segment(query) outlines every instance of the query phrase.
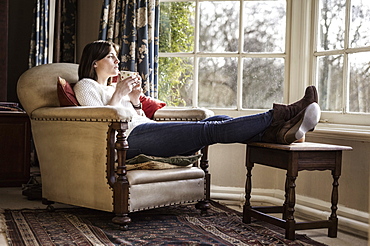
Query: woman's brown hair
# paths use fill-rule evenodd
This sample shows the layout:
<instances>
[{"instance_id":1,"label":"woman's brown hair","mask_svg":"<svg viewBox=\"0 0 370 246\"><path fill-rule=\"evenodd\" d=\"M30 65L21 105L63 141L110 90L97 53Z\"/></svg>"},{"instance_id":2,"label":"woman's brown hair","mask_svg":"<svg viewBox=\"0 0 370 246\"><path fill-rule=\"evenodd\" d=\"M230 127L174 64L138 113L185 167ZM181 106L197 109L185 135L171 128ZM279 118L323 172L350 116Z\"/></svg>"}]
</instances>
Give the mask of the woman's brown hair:
<instances>
[{"instance_id":1,"label":"woman's brown hair","mask_svg":"<svg viewBox=\"0 0 370 246\"><path fill-rule=\"evenodd\" d=\"M86 45L82 53L78 71L79 80L83 79L84 78L90 78L96 80L98 79L95 70L94 66L95 62L100 60L104 58L110 53L111 49L112 46L116 51L118 54L118 45L114 44L113 42L101 40L100 40L92 42Z\"/></svg>"}]
</instances>

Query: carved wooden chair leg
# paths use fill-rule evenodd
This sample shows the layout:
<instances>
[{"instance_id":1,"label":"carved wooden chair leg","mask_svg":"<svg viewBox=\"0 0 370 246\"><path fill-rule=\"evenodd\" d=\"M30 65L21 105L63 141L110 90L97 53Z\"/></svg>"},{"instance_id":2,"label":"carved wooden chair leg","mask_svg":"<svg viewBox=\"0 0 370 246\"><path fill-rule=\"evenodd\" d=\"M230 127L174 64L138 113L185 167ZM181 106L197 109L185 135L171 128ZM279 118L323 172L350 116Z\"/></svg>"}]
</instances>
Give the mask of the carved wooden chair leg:
<instances>
[{"instance_id":1,"label":"carved wooden chair leg","mask_svg":"<svg viewBox=\"0 0 370 246\"><path fill-rule=\"evenodd\" d=\"M197 209L201 210L201 215L206 215L211 206L210 203L210 175L208 172L205 176L205 198L203 201L199 201L195 206Z\"/></svg>"},{"instance_id":2,"label":"carved wooden chair leg","mask_svg":"<svg viewBox=\"0 0 370 246\"><path fill-rule=\"evenodd\" d=\"M206 215L208 213L208 209L210 209L210 202L207 200L203 200L205 201L200 201L194 206L198 209L201 210L201 215Z\"/></svg>"},{"instance_id":3,"label":"carved wooden chair leg","mask_svg":"<svg viewBox=\"0 0 370 246\"><path fill-rule=\"evenodd\" d=\"M131 221L130 217L128 215L128 184L127 179L125 183L124 180L117 180L117 181L114 185L113 199L113 203L115 216L112 220L113 223L119 225L120 230L126 230L128 229L128 225Z\"/></svg>"},{"instance_id":4,"label":"carved wooden chair leg","mask_svg":"<svg viewBox=\"0 0 370 246\"><path fill-rule=\"evenodd\" d=\"M113 223L117 225L118 225L120 230L128 230L128 226L130 222L131 224L131 220L128 216L128 214L115 214L115 216L112 220Z\"/></svg>"},{"instance_id":5,"label":"carved wooden chair leg","mask_svg":"<svg viewBox=\"0 0 370 246\"><path fill-rule=\"evenodd\" d=\"M42 199L42 204L47 205L47 209L46 207L47 210L52 212L56 210L55 209L53 205L55 202L51 201L47 200L49 199L43 198Z\"/></svg>"},{"instance_id":6,"label":"carved wooden chair leg","mask_svg":"<svg viewBox=\"0 0 370 246\"><path fill-rule=\"evenodd\" d=\"M201 214L203 215L207 214L208 209L210 209L210 184L211 178L210 174L208 170L209 165L208 156L208 146L205 146L201 151L201 152L203 155L200 161L200 166L203 171L204 171L205 175L205 198L203 201L199 201L196 205L196 208L201 210Z\"/></svg>"},{"instance_id":7,"label":"carved wooden chair leg","mask_svg":"<svg viewBox=\"0 0 370 246\"><path fill-rule=\"evenodd\" d=\"M126 137L125 132L127 128L127 124L117 123L112 125L109 133L110 141L114 141L114 129L118 130L117 131L116 140L114 147L117 151L118 164L117 169L115 173L115 181L112 182L113 194L113 205L115 216L112 220L113 223L119 225L121 229L126 230L128 229L128 225L132 220L128 217L129 209L128 210L129 183L126 174L127 174L126 165L126 153L129 147ZM109 165L111 170L107 176L112 175L112 167L113 166ZM112 154L110 150L108 158L111 158ZM110 162L112 163L112 159ZM112 144L109 145L112 146Z\"/></svg>"}]
</instances>

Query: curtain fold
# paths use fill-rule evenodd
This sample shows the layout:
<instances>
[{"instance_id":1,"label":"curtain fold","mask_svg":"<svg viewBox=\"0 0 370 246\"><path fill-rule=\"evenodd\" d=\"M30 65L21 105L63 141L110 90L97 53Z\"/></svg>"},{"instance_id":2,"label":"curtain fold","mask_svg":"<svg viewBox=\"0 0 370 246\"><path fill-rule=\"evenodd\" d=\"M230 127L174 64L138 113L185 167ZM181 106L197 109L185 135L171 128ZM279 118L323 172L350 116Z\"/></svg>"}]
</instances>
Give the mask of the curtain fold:
<instances>
[{"instance_id":1,"label":"curtain fold","mask_svg":"<svg viewBox=\"0 0 370 246\"><path fill-rule=\"evenodd\" d=\"M76 29L77 27L76 23L77 17L77 0L56 0L55 21L55 26L54 45L54 53L53 62L59 62L76 63L76 56L75 52L76 40Z\"/></svg>"},{"instance_id":2,"label":"curtain fold","mask_svg":"<svg viewBox=\"0 0 370 246\"><path fill-rule=\"evenodd\" d=\"M32 28L31 36L29 60L29 68L36 66L53 62L65 62L76 63L75 53L76 31L77 0L55 0L55 13L50 13L51 0L37 0L35 4L34 11L33 30ZM49 22L51 17L55 17L54 34L53 40L49 40L50 29ZM53 47L53 57L49 56L50 47Z\"/></svg>"},{"instance_id":3,"label":"curtain fold","mask_svg":"<svg viewBox=\"0 0 370 246\"><path fill-rule=\"evenodd\" d=\"M31 34L31 38L29 60L29 67L37 66L43 64L49 63L48 47L49 48L49 0L37 0L34 10L34 14L33 29Z\"/></svg>"},{"instance_id":4,"label":"curtain fold","mask_svg":"<svg viewBox=\"0 0 370 246\"><path fill-rule=\"evenodd\" d=\"M138 71L143 80L143 90L146 95L157 99L157 76L158 62L159 10L159 0L104 0L100 25L99 39L111 41L119 45L120 49L119 57L121 62L120 66L120 70Z\"/></svg>"}]
</instances>

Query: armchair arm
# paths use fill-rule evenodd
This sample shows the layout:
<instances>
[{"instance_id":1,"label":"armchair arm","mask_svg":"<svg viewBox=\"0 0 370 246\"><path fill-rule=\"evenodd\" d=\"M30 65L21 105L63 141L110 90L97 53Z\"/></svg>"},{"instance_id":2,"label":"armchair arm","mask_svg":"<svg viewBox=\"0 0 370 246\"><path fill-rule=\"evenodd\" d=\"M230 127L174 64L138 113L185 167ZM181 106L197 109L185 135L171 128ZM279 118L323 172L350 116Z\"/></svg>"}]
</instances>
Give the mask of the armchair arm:
<instances>
[{"instance_id":1,"label":"armchair arm","mask_svg":"<svg viewBox=\"0 0 370 246\"><path fill-rule=\"evenodd\" d=\"M55 120L74 121L95 121L126 122L130 121L133 115L131 111L127 109L120 107L104 106L100 107L80 106L75 107L48 107L40 108L35 110L31 113L30 118L34 120L47 120L51 121Z\"/></svg>"},{"instance_id":2,"label":"armchair arm","mask_svg":"<svg viewBox=\"0 0 370 246\"><path fill-rule=\"evenodd\" d=\"M157 110L153 118L156 121L199 121L214 115L214 113L210 110L202 108L163 108L158 110Z\"/></svg>"}]
</instances>

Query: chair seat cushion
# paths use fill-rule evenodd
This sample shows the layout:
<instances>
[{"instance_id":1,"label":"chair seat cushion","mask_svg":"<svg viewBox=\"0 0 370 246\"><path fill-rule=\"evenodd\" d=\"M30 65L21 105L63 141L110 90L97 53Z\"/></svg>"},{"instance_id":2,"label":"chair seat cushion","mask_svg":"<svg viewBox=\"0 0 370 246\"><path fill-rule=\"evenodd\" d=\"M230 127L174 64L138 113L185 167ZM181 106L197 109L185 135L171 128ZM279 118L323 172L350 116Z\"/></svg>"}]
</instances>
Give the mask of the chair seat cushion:
<instances>
[{"instance_id":1,"label":"chair seat cushion","mask_svg":"<svg viewBox=\"0 0 370 246\"><path fill-rule=\"evenodd\" d=\"M130 185L134 185L141 184L161 182L181 180L194 179L203 178L205 175L203 170L197 167L193 167L189 168L185 167L186 168L181 168L161 170L132 170L127 172L127 177Z\"/></svg>"},{"instance_id":2,"label":"chair seat cushion","mask_svg":"<svg viewBox=\"0 0 370 246\"><path fill-rule=\"evenodd\" d=\"M131 212L177 204L186 203L204 200L205 198L205 183L204 178L199 178L197 179L192 179L162 182L143 184L141 184L130 186L129 193L130 193L129 202L129 211Z\"/></svg>"}]
</instances>

